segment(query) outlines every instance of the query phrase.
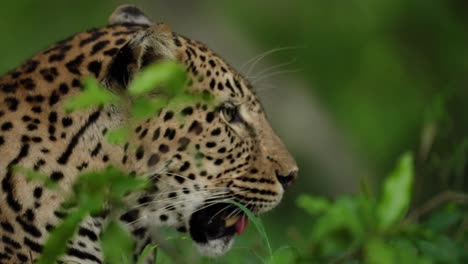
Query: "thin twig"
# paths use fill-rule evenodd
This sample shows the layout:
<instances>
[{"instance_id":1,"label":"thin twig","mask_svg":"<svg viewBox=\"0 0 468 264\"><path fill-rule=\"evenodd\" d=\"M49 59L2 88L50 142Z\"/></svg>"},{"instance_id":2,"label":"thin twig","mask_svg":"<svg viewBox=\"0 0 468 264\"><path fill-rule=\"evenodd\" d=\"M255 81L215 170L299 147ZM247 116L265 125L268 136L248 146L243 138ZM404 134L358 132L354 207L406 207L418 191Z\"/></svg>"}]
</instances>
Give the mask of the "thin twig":
<instances>
[{"instance_id":1,"label":"thin twig","mask_svg":"<svg viewBox=\"0 0 468 264\"><path fill-rule=\"evenodd\" d=\"M448 190L437 195L421 206L421 207L417 208L412 212L409 215L402 223L406 224L418 222L419 218L431 212L443 204L450 202L464 203L468 203L468 194L461 192L459 192Z\"/></svg>"}]
</instances>

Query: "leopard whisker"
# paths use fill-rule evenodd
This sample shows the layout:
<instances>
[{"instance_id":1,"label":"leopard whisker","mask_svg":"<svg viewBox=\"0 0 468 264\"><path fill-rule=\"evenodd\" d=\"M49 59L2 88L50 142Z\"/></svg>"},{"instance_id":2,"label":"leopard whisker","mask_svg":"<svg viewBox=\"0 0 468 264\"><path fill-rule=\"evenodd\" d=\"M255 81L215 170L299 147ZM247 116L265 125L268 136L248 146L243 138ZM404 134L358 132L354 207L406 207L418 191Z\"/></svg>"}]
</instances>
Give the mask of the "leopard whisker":
<instances>
[{"instance_id":1,"label":"leopard whisker","mask_svg":"<svg viewBox=\"0 0 468 264\"><path fill-rule=\"evenodd\" d=\"M179 202L171 204L164 206L164 207L157 210L148 214L146 214L142 217L133 221L126 223L127 226L133 225L138 222L147 218L151 215L156 214L160 214L171 211L171 210L167 209L180 204L188 202L193 201L192 199L186 199L182 201L177 201Z\"/></svg>"},{"instance_id":2,"label":"leopard whisker","mask_svg":"<svg viewBox=\"0 0 468 264\"><path fill-rule=\"evenodd\" d=\"M219 203L221 201L215 201L211 202L205 203L205 205L199 208L193 212L192 213L191 215L187 215L179 219L178 220L177 222L172 225L173 226L181 222L189 217L195 213L202 210L207 208L212 205ZM234 197L232 196L230 197L226 197L229 198Z\"/></svg>"},{"instance_id":3,"label":"leopard whisker","mask_svg":"<svg viewBox=\"0 0 468 264\"><path fill-rule=\"evenodd\" d=\"M252 80L252 84L255 84L262 81L263 80L274 76L282 74L286 74L295 73L303 71L302 69L294 69L290 70L284 70L280 71L272 72L268 74L266 74L262 76L257 77L255 80Z\"/></svg>"},{"instance_id":4,"label":"leopard whisker","mask_svg":"<svg viewBox=\"0 0 468 264\"><path fill-rule=\"evenodd\" d=\"M214 218L221 213L226 210L230 207L234 205L232 204L227 204L224 208L220 210L210 218L208 222L211 222L213 218Z\"/></svg>"},{"instance_id":5,"label":"leopard whisker","mask_svg":"<svg viewBox=\"0 0 468 264\"><path fill-rule=\"evenodd\" d=\"M230 213L227 217L234 217L243 212L244 211L240 208L237 208L237 209ZM247 202L244 206L250 210L249 207L249 205L253 203L254 202L251 201Z\"/></svg>"},{"instance_id":6,"label":"leopard whisker","mask_svg":"<svg viewBox=\"0 0 468 264\"><path fill-rule=\"evenodd\" d=\"M189 181L196 182L196 180L191 179L187 177L171 172L163 172L159 174L151 176L150 179L152 179L158 177L160 178L158 180L170 186L176 187L180 187L180 184L169 182L169 180L165 179L163 179L162 175L167 175L176 176L180 177ZM210 182L210 185L213 185L221 183L225 181L229 181L231 179L222 178L221 179L217 179L213 181Z\"/></svg>"},{"instance_id":7,"label":"leopard whisker","mask_svg":"<svg viewBox=\"0 0 468 264\"><path fill-rule=\"evenodd\" d=\"M257 79L263 75L270 73L277 69L279 69L283 67L285 67L294 63L297 59L298 58L294 58L290 60L290 61L278 64L267 68L263 70L256 74L256 76L247 76L247 78L251 80L252 78L253 80Z\"/></svg>"},{"instance_id":8,"label":"leopard whisker","mask_svg":"<svg viewBox=\"0 0 468 264\"><path fill-rule=\"evenodd\" d=\"M184 201L179 201L179 202L168 205L153 212L150 213L152 214L160 214L172 211L168 209L168 208L184 203L188 201L193 201L192 199L188 199ZM192 212L192 214L186 216L179 219L173 224L170 226L173 226L189 217L193 214L210 206L214 204L219 203L219 201L215 201L211 202L205 203L205 205ZM145 216L132 222L128 223L128 225L134 224L135 222L140 221L147 218L148 216L149 215L145 215ZM231 196L219 196L221 197L212 196L211 199L216 198L220 198L229 197Z\"/></svg>"},{"instance_id":9,"label":"leopard whisker","mask_svg":"<svg viewBox=\"0 0 468 264\"><path fill-rule=\"evenodd\" d=\"M288 47L284 47L274 48L266 51L260 54L255 56L249 60L240 67L240 72L243 72L244 68L248 65L250 64L250 66L245 75L249 77L250 73L261 60L270 55L280 51L287 50L297 49L301 47L295 46L290 46Z\"/></svg>"},{"instance_id":10,"label":"leopard whisker","mask_svg":"<svg viewBox=\"0 0 468 264\"><path fill-rule=\"evenodd\" d=\"M169 198L162 199L158 200L154 200L149 202L144 203L131 207L131 209L134 209L148 205L153 204L166 203L164 202L170 201L175 199L177 198L171 197ZM184 196L184 200L177 202L181 202L192 201L192 196L197 196L205 194L211 194L214 192L208 191L203 191L199 192L188 194ZM224 195L229 193L231 192L226 191L224 192L215 193L215 195L220 195L218 196Z\"/></svg>"},{"instance_id":11,"label":"leopard whisker","mask_svg":"<svg viewBox=\"0 0 468 264\"><path fill-rule=\"evenodd\" d=\"M202 195L208 194L208 198L204 198L205 200L214 199L221 199L219 198L228 199L226 198L233 196L232 192L225 190L227 189L222 189L223 191L214 192L210 190L211 191L208 191L204 190L191 193L184 196L184 199L180 200L179 200L175 203L169 204L160 209L181 204L189 201L193 201L193 197L196 197ZM148 204L153 204L162 203L173 200L178 199L174 197L170 197L165 199L152 201L147 203ZM134 209L143 206L143 204L142 204L131 207L131 209ZM218 201L212 201L215 202L220 202Z\"/></svg>"},{"instance_id":12,"label":"leopard whisker","mask_svg":"<svg viewBox=\"0 0 468 264\"><path fill-rule=\"evenodd\" d=\"M205 205L200 208L199 208L193 212L192 211L192 215L197 212L201 210L205 209L210 206L214 204L221 203L225 201L227 201L231 198L235 197L235 194L231 194L228 196L224 196L222 200L214 201L207 202ZM181 221L186 219L186 218L191 216L191 214L180 219L175 223L173 224L175 225L181 222ZM248 191L241 191L245 193Z\"/></svg>"},{"instance_id":13,"label":"leopard whisker","mask_svg":"<svg viewBox=\"0 0 468 264\"><path fill-rule=\"evenodd\" d=\"M159 192L152 194L145 194L141 196L151 197L154 197L163 196L167 195L171 193L181 193L185 191L186 191L185 187L183 188L179 188L162 192L159 191ZM191 190L192 192L190 193L195 193L201 191L215 191L224 190L228 190L228 188L224 187L213 187L211 188L205 188L201 190Z\"/></svg>"}]
</instances>

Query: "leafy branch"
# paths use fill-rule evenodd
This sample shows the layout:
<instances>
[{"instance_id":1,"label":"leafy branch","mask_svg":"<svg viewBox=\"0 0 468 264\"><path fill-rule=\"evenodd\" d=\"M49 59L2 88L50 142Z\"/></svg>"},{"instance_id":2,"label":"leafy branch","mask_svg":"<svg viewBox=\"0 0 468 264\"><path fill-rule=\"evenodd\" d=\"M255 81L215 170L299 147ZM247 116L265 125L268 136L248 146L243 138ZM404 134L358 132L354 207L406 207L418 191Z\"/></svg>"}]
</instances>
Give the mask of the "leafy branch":
<instances>
[{"instance_id":1,"label":"leafy branch","mask_svg":"<svg viewBox=\"0 0 468 264\"><path fill-rule=\"evenodd\" d=\"M149 66L140 72L129 84L127 98L115 94L100 85L95 78L83 78L83 89L81 93L68 99L65 104L65 112L71 112L93 107L102 107L110 104L123 106L124 102L131 101L130 118L124 126L108 133L108 139L110 143L119 144L124 143L129 136L129 129L128 125L153 116L164 108L177 110L190 104L200 102L211 104L212 98L205 94L191 93L186 90L187 77L184 68L175 61L165 61ZM70 198L62 205L67 212L67 216L50 234L44 246L43 251L37 263L41 264L54 263L66 250L67 244L63 242L72 239L79 225L87 216L101 213L105 210L113 212L119 209L124 210L126 206L124 202L126 195L143 190L149 186L149 181L143 178L130 176L126 173L109 166L106 170L98 171L92 171L81 173L73 186L73 191ZM110 219L106 224L100 238L105 263L132 263L132 255L133 241L128 233L111 214ZM29 180L41 181L48 188L53 191L60 188L47 177L33 171L21 168L15 168L19 172L27 176ZM162 241L159 245L150 245L142 252L147 256L159 248L166 249L168 254L173 257L176 262L182 263L177 255L173 253ZM141 263L145 256L140 256L137 262Z\"/></svg>"},{"instance_id":2,"label":"leafy branch","mask_svg":"<svg viewBox=\"0 0 468 264\"><path fill-rule=\"evenodd\" d=\"M289 263L304 261L312 263L443 263L465 263L468 258L466 249L468 245L468 230L467 226L468 217L461 206L468 204L468 194L450 191L441 193L420 207L408 213L414 175L413 160L411 154L404 154L393 171L385 180L380 197L374 198L368 195L366 190L357 195L339 198L335 201L307 195L300 196L296 203L314 218L312 228L305 241L306 247L301 249L294 254L290 253ZM423 222L418 221L423 216L430 216ZM454 229L456 232L447 232ZM435 210L442 207L443 210Z\"/></svg>"}]
</instances>

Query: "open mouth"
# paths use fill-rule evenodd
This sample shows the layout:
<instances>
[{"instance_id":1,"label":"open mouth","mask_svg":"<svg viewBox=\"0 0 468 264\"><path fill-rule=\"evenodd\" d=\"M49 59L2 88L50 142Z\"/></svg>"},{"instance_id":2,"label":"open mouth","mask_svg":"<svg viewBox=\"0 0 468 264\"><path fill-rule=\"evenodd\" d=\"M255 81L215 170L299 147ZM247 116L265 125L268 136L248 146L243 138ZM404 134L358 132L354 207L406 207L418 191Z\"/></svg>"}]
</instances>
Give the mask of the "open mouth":
<instances>
[{"instance_id":1,"label":"open mouth","mask_svg":"<svg viewBox=\"0 0 468 264\"><path fill-rule=\"evenodd\" d=\"M246 230L248 223L248 218L243 212L234 214L234 211L238 208L230 204L222 203L217 203L197 211L192 215L189 222L190 228L190 234L193 240L202 246L218 247L220 252L212 252L205 255L217 255L222 254L230 248L231 241L235 234L240 235Z\"/></svg>"}]
</instances>

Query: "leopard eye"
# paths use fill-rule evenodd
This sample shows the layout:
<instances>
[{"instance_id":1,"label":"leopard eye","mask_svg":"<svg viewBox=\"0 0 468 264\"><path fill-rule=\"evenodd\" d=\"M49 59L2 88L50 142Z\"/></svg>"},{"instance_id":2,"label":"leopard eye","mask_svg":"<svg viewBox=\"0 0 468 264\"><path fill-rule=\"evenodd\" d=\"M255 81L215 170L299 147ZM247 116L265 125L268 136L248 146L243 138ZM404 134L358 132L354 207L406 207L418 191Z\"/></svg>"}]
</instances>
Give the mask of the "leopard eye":
<instances>
[{"instance_id":1,"label":"leopard eye","mask_svg":"<svg viewBox=\"0 0 468 264\"><path fill-rule=\"evenodd\" d=\"M243 120L239 112L238 106L236 106L232 104L226 104L222 106L220 110L223 115L225 120L230 123L241 123L244 121Z\"/></svg>"}]
</instances>

